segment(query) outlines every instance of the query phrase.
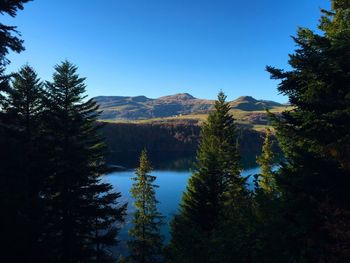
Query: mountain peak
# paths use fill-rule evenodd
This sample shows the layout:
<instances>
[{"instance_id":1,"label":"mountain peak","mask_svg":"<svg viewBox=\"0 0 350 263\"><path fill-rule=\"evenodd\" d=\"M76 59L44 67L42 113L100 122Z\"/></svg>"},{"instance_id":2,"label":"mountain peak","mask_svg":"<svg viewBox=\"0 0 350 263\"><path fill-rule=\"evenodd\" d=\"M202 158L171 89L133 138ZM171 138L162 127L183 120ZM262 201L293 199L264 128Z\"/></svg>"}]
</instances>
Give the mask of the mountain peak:
<instances>
[{"instance_id":1,"label":"mountain peak","mask_svg":"<svg viewBox=\"0 0 350 263\"><path fill-rule=\"evenodd\" d=\"M259 101L257 100L251 96L240 96L240 97L235 100L235 101L239 102L243 102L244 100L244 102L255 103Z\"/></svg>"},{"instance_id":2,"label":"mountain peak","mask_svg":"<svg viewBox=\"0 0 350 263\"><path fill-rule=\"evenodd\" d=\"M196 98L188 93L178 93L178 94L166 96L160 98L158 99L165 100L189 100L196 99Z\"/></svg>"}]
</instances>

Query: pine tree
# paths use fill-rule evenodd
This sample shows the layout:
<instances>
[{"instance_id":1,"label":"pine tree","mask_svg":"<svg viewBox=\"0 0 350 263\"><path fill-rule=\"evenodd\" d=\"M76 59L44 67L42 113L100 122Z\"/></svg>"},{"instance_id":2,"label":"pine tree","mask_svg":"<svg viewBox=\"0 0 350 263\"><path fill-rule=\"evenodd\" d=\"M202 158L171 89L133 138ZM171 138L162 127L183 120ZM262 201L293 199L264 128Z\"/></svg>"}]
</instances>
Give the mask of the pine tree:
<instances>
[{"instance_id":1,"label":"pine tree","mask_svg":"<svg viewBox=\"0 0 350 263\"><path fill-rule=\"evenodd\" d=\"M161 262L162 258L163 237L161 236L160 229L163 222L163 217L157 210L157 202L155 195L155 188L159 186L154 184L156 177L151 175L150 173L152 169L147 154L146 150L143 150L140 157L140 164L136 171L136 177L133 178L135 182L132 187L131 191L132 195L135 200L134 204L136 209L133 219L133 227L129 232L131 239L128 243L128 246L130 251L129 262L150 263Z\"/></svg>"},{"instance_id":2,"label":"pine tree","mask_svg":"<svg viewBox=\"0 0 350 263\"><path fill-rule=\"evenodd\" d=\"M285 71L268 67L273 79L280 79L279 90L282 94L287 95L294 109L285 113L279 118L275 117L275 126L279 140L286 156L287 162L278 173L277 183L282 195L282 206L281 213L286 222L281 242L285 242L283 253L296 262L346 262L350 260L350 231L348 223L350 219L349 192L346 186L349 185L350 161L350 102L349 98L350 62L350 2L346 0L333 0L331 11L322 10L323 14L319 26L320 34L305 28L300 28L297 35L294 39L298 47L294 54L290 55L289 63L293 70Z\"/></svg>"},{"instance_id":3,"label":"pine tree","mask_svg":"<svg viewBox=\"0 0 350 263\"><path fill-rule=\"evenodd\" d=\"M18 31L16 30L16 26L10 26L0 23L0 72L3 73L4 67L10 62L6 57L10 50L18 53L24 50L23 44L23 40L20 39ZM6 14L12 17L16 16L18 10L23 10L24 6L23 5L32 0L14 0L10 1L3 1L0 5L0 15Z\"/></svg>"},{"instance_id":4,"label":"pine tree","mask_svg":"<svg viewBox=\"0 0 350 263\"><path fill-rule=\"evenodd\" d=\"M215 238L215 233L221 226L227 206L231 206L235 201L231 199L238 197L245 188L245 180L240 177L240 172L239 155L237 149L237 133L234 119L230 113L230 107L223 92L220 92L213 111L209 114L208 119L203 125L201 130L200 143L197 155L196 169L189 181L186 192L184 193L180 209L180 213L174 219L172 223L171 234L171 242L169 248L171 261L176 262L212 262L217 256L210 244Z\"/></svg>"},{"instance_id":5,"label":"pine tree","mask_svg":"<svg viewBox=\"0 0 350 263\"><path fill-rule=\"evenodd\" d=\"M10 26L0 23L0 162L6 163L6 153L4 143L8 143L4 129L6 129L6 125L4 118L4 110L6 102L5 101L6 96L10 89L9 82L11 76L5 75L5 71L6 67L10 62L8 58L6 57L10 51L14 52L19 53L24 50L23 41L19 38L19 34L16 30L16 26ZM11 17L15 17L18 10L23 10L23 4L29 2L29 0L18 0L14 1L2 1L0 4L0 15L10 15ZM7 175L0 170L0 178L4 180Z\"/></svg>"},{"instance_id":6,"label":"pine tree","mask_svg":"<svg viewBox=\"0 0 350 263\"><path fill-rule=\"evenodd\" d=\"M257 164L259 164L261 169L259 183L259 185L265 192L270 193L274 192L276 187L275 182L274 174L272 170L274 165L276 161L276 157L274 153L272 148L273 146L271 138L271 132L268 128L265 134L264 145L263 143L262 154L257 159Z\"/></svg>"},{"instance_id":7,"label":"pine tree","mask_svg":"<svg viewBox=\"0 0 350 263\"><path fill-rule=\"evenodd\" d=\"M42 137L41 128L42 98L43 86L35 71L29 66L24 66L13 78L12 84L8 90L4 111L3 120L6 125L4 128L4 133L6 140L2 145L2 150L6 151L6 155L2 160L2 167L6 172L1 182L3 207L6 211L5 222L1 222L5 230L2 234L7 247L2 255L7 254L6 257L11 257L11 261L14 262L33 259L37 260L37 253L41 254L40 245L40 239L42 234L43 216L43 198L41 197L42 185L44 174L42 167L45 161L41 146L43 142ZM19 249L23 253L14 253Z\"/></svg>"},{"instance_id":8,"label":"pine tree","mask_svg":"<svg viewBox=\"0 0 350 263\"><path fill-rule=\"evenodd\" d=\"M45 242L51 255L50 262L109 262L113 260L113 255L108 251L108 247L117 245L116 236L119 230L117 225L123 222L126 204L121 205L119 201L120 193L113 192L110 184L101 181L101 176L108 171L105 161L106 149L98 131L100 127L96 121L99 113L97 104L91 99L86 101L84 79L77 74L77 67L66 61L56 66L52 82L46 82L45 116L44 120L46 135L48 139L46 151L49 158L49 179L46 186L47 206L47 216L50 223L46 232Z\"/></svg>"},{"instance_id":9,"label":"pine tree","mask_svg":"<svg viewBox=\"0 0 350 263\"><path fill-rule=\"evenodd\" d=\"M3 211L3 215L0 220L0 223L3 227L0 243L4 245L0 257L0 261L8 261L15 262L20 261L24 258L17 251L23 249L24 253L30 251L31 245L28 239L32 239L35 235L34 232L30 234L27 228L29 220L28 214L20 214L19 211L23 212L23 197L27 195L29 191L22 186L26 183L20 181L24 177L21 178L18 160L24 154L21 150L21 145L15 135L18 131L14 125L15 120L9 118L6 111L8 94L11 90L10 81L11 75L6 75L5 72L6 67L10 62L7 56L11 51L18 53L24 50L23 42L15 26L11 26L0 23L0 168L0 204ZM18 10L22 10L25 3L29 2L29 0L19 0L15 1L2 1L0 4L0 15L8 15L12 17L16 16ZM16 131L12 134L10 131Z\"/></svg>"},{"instance_id":10,"label":"pine tree","mask_svg":"<svg viewBox=\"0 0 350 263\"><path fill-rule=\"evenodd\" d=\"M40 124L40 116L42 112L42 106L43 85L34 69L28 65L22 67L18 73L13 75L14 76L8 98L6 100L6 105L5 109L7 113L13 121L13 125L17 126L19 130L23 132L27 138L25 140L29 142L33 135Z\"/></svg>"},{"instance_id":11,"label":"pine tree","mask_svg":"<svg viewBox=\"0 0 350 263\"><path fill-rule=\"evenodd\" d=\"M254 230L254 241L251 248L253 256L253 262L288 262L289 257L280 252L284 250L285 243L281 241L281 234L285 229L283 219L280 214L280 207L281 201L280 199L281 195L276 183L276 173L272 170L273 166L277 161L277 155L273 150L273 142L271 129L267 129L264 135L265 137L262 149L262 154L257 158L257 162L260 166L261 170L260 174L255 175L255 187L253 195L253 216L254 220L252 225Z\"/></svg>"},{"instance_id":12,"label":"pine tree","mask_svg":"<svg viewBox=\"0 0 350 263\"><path fill-rule=\"evenodd\" d=\"M2 92L7 91L9 87L8 86L9 76L4 75L5 69L9 62L11 61L6 57L10 51L14 52L19 53L24 50L23 40L19 38L19 33L16 29L16 26L10 26L0 23L0 104L4 98ZM23 10L25 4L31 0L13 0L11 1L2 1L0 4L0 15L6 14L12 17L16 16L18 10ZM0 108L1 110L1 103Z\"/></svg>"}]
</instances>

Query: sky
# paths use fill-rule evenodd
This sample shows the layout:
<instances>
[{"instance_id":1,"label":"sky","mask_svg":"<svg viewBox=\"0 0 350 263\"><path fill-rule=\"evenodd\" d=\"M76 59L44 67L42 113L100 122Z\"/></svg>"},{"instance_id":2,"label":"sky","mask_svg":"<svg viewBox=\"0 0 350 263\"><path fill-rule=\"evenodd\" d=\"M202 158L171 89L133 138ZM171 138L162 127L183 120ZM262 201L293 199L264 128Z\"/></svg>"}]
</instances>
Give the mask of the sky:
<instances>
[{"instance_id":1,"label":"sky","mask_svg":"<svg viewBox=\"0 0 350 263\"><path fill-rule=\"evenodd\" d=\"M279 94L277 90L278 81L271 80L269 75L265 70L266 64L288 70L288 54L293 52L295 45L290 36L295 35L298 27L316 28L320 14L320 8L329 9L329 0L103 0L35 0L24 6L15 19L5 16L1 18L4 24L16 25L22 36L26 50L19 54L11 54L7 57L12 61L7 71L16 71L26 63L33 66L43 80L51 80L54 66L66 59L77 65L81 76L86 77L87 91L89 97L101 95L131 96L142 95L153 98L171 94L187 92L198 98L214 99L219 90L223 90L231 100L243 95L249 95L259 99L287 102L287 98Z\"/></svg>"}]
</instances>

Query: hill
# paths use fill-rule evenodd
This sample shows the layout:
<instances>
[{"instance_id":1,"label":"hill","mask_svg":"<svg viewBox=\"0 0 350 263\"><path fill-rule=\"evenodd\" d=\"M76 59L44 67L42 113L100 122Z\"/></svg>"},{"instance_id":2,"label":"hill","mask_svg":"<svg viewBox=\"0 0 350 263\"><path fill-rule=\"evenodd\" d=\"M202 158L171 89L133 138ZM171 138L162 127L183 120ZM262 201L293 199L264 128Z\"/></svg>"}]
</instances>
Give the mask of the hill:
<instances>
[{"instance_id":1,"label":"hill","mask_svg":"<svg viewBox=\"0 0 350 263\"><path fill-rule=\"evenodd\" d=\"M94 100L99 104L102 111L101 120L118 121L145 120L157 118L167 118L191 115L201 115L206 114L210 111L214 104L215 100L198 99L187 93L180 93L174 95L166 96L155 99L148 98L144 96L129 97L115 96L103 96L95 97ZM234 111L235 110L252 113L256 111L263 111L266 109L274 109L285 108L285 105L272 101L258 100L250 96L243 96L229 103Z\"/></svg>"},{"instance_id":2,"label":"hill","mask_svg":"<svg viewBox=\"0 0 350 263\"><path fill-rule=\"evenodd\" d=\"M250 96L242 96L231 102L230 101L231 108L246 111L260 111L268 109L271 109L284 106L284 105L277 102L264 100L257 100L254 98Z\"/></svg>"}]
</instances>

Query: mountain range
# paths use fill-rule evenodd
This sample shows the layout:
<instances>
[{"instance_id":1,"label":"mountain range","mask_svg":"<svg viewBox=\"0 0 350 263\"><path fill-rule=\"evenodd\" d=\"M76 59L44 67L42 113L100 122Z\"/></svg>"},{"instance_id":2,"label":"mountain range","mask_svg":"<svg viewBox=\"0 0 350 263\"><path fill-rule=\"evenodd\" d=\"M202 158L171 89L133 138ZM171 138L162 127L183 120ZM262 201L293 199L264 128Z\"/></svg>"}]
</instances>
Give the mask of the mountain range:
<instances>
[{"instance_id":1,"label":"mountain range","mask_svg":"<svg viewBox=\"0 0 350 263\"><path fill-rule=\"evenodd\" d=\"M123 96L99 96L94 98L102 111L100 119L105 120L138 120L170 117L182 115L205 114L211 110L215 102L214 100L198 99L187 93L181 93L173 95L153 99L142 96L129 97ZM267 109L272 109L287 106L278 102L263 100L258 100L250 96L242 96L228 103L232 106L232 109L250 112L257 111L261 111Z\"/></svg>"}]
</instances>

